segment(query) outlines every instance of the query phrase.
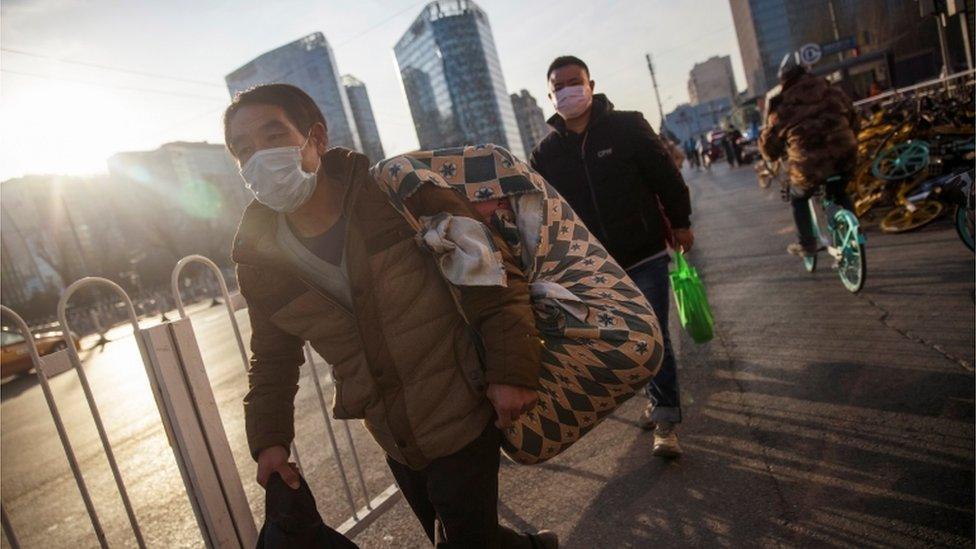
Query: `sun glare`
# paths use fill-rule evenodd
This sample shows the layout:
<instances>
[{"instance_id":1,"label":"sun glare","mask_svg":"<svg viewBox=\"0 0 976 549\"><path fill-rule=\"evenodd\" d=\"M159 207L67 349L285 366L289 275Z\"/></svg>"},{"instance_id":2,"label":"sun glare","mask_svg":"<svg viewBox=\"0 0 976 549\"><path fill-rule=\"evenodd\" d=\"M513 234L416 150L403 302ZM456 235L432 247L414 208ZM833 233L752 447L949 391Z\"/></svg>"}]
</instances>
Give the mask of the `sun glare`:
<instances>
[{"instance_id":1,"label":"sun glare","mask_svg":"<svg viewBox=\"0 0 976 549\"><path fill-rule=\"evenodd\" d=\"M132 147L132 127L128 101L114 90L74 83L40 79L12 74L3 76L3 92L0 104L0 151L4 173L14 175L26 173L49 173L80 174L106 171L105 160L110 154Z\"/></svg>"}]
</instances>

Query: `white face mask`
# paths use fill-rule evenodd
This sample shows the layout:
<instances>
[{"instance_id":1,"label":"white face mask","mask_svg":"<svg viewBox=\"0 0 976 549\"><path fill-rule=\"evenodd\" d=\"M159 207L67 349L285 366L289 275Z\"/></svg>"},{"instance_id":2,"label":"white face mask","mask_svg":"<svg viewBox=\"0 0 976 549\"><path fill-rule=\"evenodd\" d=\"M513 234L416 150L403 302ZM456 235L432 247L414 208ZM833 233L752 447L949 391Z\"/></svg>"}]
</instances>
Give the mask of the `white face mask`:
<instances>
[{"instance_id":1,"label":"white face mask","mask_svg":"<svg viewBox=\"0 0 976 549\"><path fill-rule=\"evenodd\" d=\"M302 150L309 141L307 138L305 143L301 146L280 147L260 150L254 153L241 169L240 172L248 188L259 202L278 212L289 213L295 211L309 199L316 186L318 168L309 174L302 169Z\"/></svg>"},{"instance_id":2,"label":"white face mask","mask_svg":"<svg viewBox=\"0 0 976 549\"><path fill-rule=\"evenodd\" d=\"M583 114L590 106L592 102L592 93L589 86L579 85L563 87L554 93L553 105L558 114L565 120L576 118Z\"/></svg>"}]
</instances>

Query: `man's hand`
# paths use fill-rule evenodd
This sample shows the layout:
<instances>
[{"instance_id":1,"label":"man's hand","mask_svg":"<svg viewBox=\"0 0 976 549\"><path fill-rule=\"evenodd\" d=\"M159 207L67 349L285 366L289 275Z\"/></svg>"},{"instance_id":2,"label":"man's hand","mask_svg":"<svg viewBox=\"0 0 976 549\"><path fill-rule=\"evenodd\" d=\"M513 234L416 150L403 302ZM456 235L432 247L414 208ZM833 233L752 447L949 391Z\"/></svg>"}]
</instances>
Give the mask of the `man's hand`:
<instances>
[{"instance_id":1,"label":"man's hand","mask_svg":"<svg viewBox=\"0 0 976 549\"><path fill-rule=\"evenodd\" d=\"M257 482L265 489L271 474L275 472L279 473L285 483L295 491L300 487L300 478L296 464L288 461L288 450L282 446L271 446L260 451L258 457Z\"/></svg>"},{"instance_id":2,"label":"man's hand","mask_svg":"<svg viewBox=\"0 0 976 549\"><path fill-rule=\"evenodd\" d=\"M694 243L694 236L693 231L689 228L682 228L680 229L674 229L673 233L677 246L685 253L689 252L692 248Z\"/></svg>"},{"instance_id":3,"label":"man's hand","mask_svg":"<svg viewBox=\"0 0 976 549\"><path fill-rule=\"evenodd\" d=\"M502 429L510 427L513 421L523 414L534 408L537 401L537 391L532 389L517 386L496 384L490 384L487 390L487 397L492 404L497 414L496 426Z\"/></svg>"}]
</instances>

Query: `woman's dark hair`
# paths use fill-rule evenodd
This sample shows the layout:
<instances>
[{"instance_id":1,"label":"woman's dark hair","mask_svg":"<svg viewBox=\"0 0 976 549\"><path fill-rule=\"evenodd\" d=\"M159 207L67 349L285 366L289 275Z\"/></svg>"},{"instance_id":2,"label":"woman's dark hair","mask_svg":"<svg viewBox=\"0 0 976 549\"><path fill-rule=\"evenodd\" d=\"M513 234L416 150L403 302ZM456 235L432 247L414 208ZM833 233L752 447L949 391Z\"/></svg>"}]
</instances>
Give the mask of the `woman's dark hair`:
<instances>
[{"instance_id":1,"label":"woman's dark hair","mask_svg":"<svg viewBox=\"0 0 976 549\"><path fill-rule=\"evenodd\" d=\"M548 69L546 77L548 79L551 75L553 71L563 67L573 65L578 66L585 70L588 78L591 75L587 65L580 59L574 56L561 56L553 60Z\"/></svg>"},{"instance_id":2,"label":"woman's dark hair","mask_svg":"<svg viewBox=\"0 0 976 549\"><path fill-rule=\"evenodd\" d=\"M247 105L270 105L280 107L288 118L296 127L300 131L306 134L316 122L321 123L327 130L328 126L321 111L310 96L298 87L287 84L265 84L256 86L236 94L230 105L225 110L223 120L225 140L229 149L229 128L231 120L238 110Z\"/></svg>"}]
</instances>

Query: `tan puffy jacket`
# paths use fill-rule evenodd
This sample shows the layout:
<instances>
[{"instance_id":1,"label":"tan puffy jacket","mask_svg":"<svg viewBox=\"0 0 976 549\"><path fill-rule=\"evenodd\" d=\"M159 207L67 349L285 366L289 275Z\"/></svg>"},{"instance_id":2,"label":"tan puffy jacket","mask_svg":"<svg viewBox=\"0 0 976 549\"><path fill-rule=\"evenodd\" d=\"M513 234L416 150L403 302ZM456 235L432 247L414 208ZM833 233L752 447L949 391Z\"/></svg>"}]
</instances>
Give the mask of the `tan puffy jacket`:
<instances>
[{"instance_id":1,"label":"tan puffy jacket","mask_svg":"<svg viewBox=\"0 0 976 549\"><path fill-rule=\"evenodd\" d=\"M303 278L276 243L276 213L254 201L243 215L233 252L242 294L247 300L252 328L249 391L244 399L246 431L252 457L271 445L289 446L294 436L294 402L305 340L334 367L335 384L334 417L342 419L362 418L375 439L391 458L419 470L433 459L456 452L479 435L491 419L493 411L485 395L486 384L495 383L538 388L541 345L531 311L527 283L501 238L493 237L504 258L507 287L459 287L459 303L469 323L464 321L445 281L430 254L415 242L414 232L390 204L368 172L367 157L346 149L332 149L323 157L327 176L347 186L344 214L348 216L346 254L353 305L352 311ZM421 214L445 212L480 219L470 203L454 190L426 186L409 199L411 209ZM478 346L482 341L486 351L480 359Z\"/></svg>"}]
</instances>

